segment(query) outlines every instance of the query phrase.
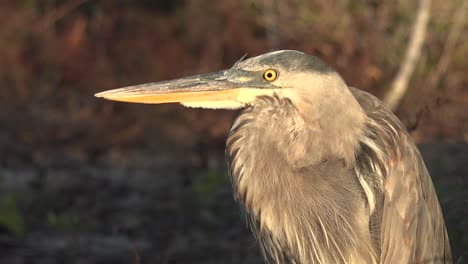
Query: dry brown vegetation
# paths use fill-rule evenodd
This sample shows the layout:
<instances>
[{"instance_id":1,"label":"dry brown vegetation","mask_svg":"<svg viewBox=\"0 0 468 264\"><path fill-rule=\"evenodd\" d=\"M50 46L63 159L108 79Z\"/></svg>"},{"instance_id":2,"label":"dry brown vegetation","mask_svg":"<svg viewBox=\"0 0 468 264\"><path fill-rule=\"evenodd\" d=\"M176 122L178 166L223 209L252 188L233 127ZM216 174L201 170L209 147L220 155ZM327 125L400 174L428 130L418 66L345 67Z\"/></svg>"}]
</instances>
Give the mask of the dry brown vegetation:
<instances>
[{"instance_id":1,"label":"dry brown vegetation","mask_svg":"<svg viewBox=\"0 0 468 264\"><path fill-rule=\"evenodd\" d=\"M246 52L252 56L274 49L297 49L320 57L335 68L349 84L383 97L400 67L417 7L416 1L389 1L263 0L183 1L41 0L9 0L0 2L0 177L0 263L254 263L259 260L254 242L239 220L238 212L231 199L223 165L223 144L234 114L226 111L188 110L172 105L158 107L105 102L92 97L95 92L127 85L171 78L229 67ZM468 249L466 222L466 193L468 125L466 106L468 102L468 61L467 26L463 27L448 56L440 77L438 68L456 12L465 0L433 0L427 37L407 94L397 112L418 143L427 144L422 149L441 197L456 258Z\"/></svg>"}]
</instances>

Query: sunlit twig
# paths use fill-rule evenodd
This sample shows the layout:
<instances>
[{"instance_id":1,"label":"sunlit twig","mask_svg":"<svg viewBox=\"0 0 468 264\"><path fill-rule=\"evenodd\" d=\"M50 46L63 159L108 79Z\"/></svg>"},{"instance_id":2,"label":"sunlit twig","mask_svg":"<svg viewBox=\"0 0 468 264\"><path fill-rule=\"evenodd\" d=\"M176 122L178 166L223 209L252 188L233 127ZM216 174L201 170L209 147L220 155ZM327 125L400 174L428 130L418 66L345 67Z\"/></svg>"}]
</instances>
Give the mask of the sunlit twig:
<instances>
[{"instance_id":1,"label":"sunlit twig","mask_svg":"<svg viewBox=\"0 0 468 264\"><path fill-rule=\"evenodd\" d=\"M432 91L439 82L441 78L447 70L453 56L452 56L455 50L455 47L464 28L464 26L467 17L468 1L462 0L461 6L456 7L455 15L452 18L451 26L439 61L432 74L431 73L425 88L428 91Z\"/></svg>"},{"instance_id":2,"label":"sunlit twig","mask_svg":"<svg viewBox=\"0 0 468 264\"><path fill-rule=\"evenodd\" d=\"M419 6L416 19L413 28L403 62L399 71L392 84L391 88L385 96L384 101L392 110L395 110L400 104L403 97L406 93L408 89L408 84L412 74L414 72L415 66L421 54L422 47L425 39L430 13L431 0L420 0Z\"/></svg>"}]
</instances>

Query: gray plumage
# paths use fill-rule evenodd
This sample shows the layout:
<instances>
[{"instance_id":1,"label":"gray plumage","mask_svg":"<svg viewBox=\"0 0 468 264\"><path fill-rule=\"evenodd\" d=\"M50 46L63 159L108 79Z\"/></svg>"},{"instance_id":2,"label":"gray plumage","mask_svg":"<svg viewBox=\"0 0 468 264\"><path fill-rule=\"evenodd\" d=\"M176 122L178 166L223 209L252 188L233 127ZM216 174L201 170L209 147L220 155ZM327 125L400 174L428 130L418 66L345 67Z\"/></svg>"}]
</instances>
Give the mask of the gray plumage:
<instances>
[{"instance_id":1,"label":"gray plumage","mask_svg":"<svg viewBox=\"0 0 468 264\"><path fill-rule=\"evenodd\" d=\"M315 57L296 51L276 51L238 62L230 70L160 83L153 83L137 93L133 87L98 94L109 99L152 103L157 101L130 97L150 94L158 97L169 89L181 94L180 85L193 91L193 86L205 92L219 86L219 90L237 91L233 96L230 92L226 98L210 97L199 102L188 99L170 99L192 107L223 108L244 108L234 122L228 137L226 151L235 198L240 203L267 263L451 263L450 247L442 214L430 176L414 143L398 119L375 97L357 89L348 87L338 74ZM275 70L270 80L263 75L269 70Z\"/></svg>"}]
</instances>

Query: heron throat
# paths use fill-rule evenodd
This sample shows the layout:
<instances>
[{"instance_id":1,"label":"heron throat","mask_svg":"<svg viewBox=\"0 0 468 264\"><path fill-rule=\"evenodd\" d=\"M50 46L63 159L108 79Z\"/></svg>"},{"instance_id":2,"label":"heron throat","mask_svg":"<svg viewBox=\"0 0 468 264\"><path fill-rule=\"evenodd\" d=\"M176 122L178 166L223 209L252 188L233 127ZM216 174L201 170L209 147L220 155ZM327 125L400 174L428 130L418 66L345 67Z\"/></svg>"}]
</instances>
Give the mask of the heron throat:
<instances>
[{"instance_id":1,"label":"heron throat","mask_svg":"<svg viewBox=\"0 0 468 264\"><path fill-rule=\"evenodd\" d=\"M227 143L227 155L235 196L246 211L251 225L260 241L265 238L265 234L290 248L299 251L305 247L315 248L317 256L311 256L304 252L296 252L306 260L325 260L325 256L318 256L326 251L319 249L321 240L313 237L321 233L325 242L326 228L343 228L342 232L350 236L335 243L353 243L355 230L346 229L346 223L336 222L314 214L319 207L334 208L328 215L350 214L354 210L361 210L356 206L341 207L347 202L330 199L330 197L347 197L340 192L356 188L358 183L345 175L355 158L354 154L359 145L358 139L363 131L365 119L353 97L346 86L348 102L331 94L289 93L259 97L255 104L242 111L232 126ZM296 226L302 226L311 221L315 223L316 230L291 230ZM308 235L306 245L294 238L298 231ZM334 166L336 175L331 175L330 166ZM305 193L315 193L317 196L300 196ZM357 105L356 112L351 111L353 104ZM320 98L320 104L314 104ZM330 181L323 181L327 176ZM324 188L330 193L323 193Z\"/></svg>"}]
</instances>

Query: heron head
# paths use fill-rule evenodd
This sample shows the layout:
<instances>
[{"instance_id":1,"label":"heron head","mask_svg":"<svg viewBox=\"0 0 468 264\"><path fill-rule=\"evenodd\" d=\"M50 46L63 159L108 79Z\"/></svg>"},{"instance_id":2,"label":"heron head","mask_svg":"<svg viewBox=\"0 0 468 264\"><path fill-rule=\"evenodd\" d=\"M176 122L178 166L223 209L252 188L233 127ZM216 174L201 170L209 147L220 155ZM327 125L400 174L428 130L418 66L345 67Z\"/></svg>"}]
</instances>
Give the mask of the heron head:
<instances>
[{"instance_id":1,"label":"heron head","mask_svg":"<svg viewBox=\"0 0 468 264\"><path fill-rule=\"evenodd\" d=\"M308 93L325 89L329 86L331 81L342 82L340 77L332 70L316 57L298 51L288 50L282 50L268 53L255 57L239 61L229 69L166 81L157 82L126 87L107 91L96 94L96 96L111 100L139 103L153 104L168 103L180 103L189 107L199 107L215 109L235 109L255 104L258 97L266 95L270 96L276 94L281 96L294 97L298 94L297 91L307 89Z\"/></svg>"}]
</instances>

